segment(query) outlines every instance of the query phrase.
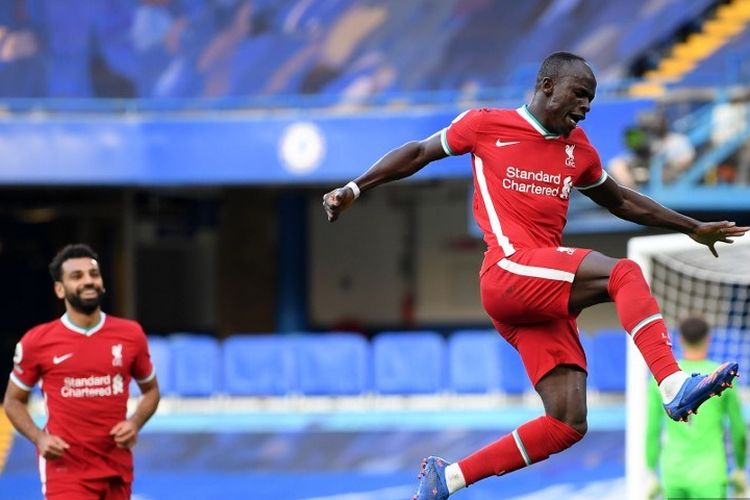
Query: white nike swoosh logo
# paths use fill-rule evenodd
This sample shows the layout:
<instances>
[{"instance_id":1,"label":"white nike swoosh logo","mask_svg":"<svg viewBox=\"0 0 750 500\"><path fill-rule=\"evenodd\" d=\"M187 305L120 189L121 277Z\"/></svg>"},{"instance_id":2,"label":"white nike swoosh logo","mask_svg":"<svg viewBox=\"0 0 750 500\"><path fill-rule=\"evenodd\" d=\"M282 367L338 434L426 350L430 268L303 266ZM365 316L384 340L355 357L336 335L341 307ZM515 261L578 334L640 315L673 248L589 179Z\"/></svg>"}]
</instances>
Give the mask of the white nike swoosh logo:
<instances>
[{"instance_id":1,"label":"white nike swoosh logo","mask_svg":"<svg viewBox=\"0 0 750 500\"><path fill-rule=\"evenodd\" d=\"M497 148L498 147L502 147L517 144L521 142L519 141L515 141L503 142L498 139L496 143Z\"/></svg>"},{"instance_id":2,"label":"white nike swoosh logo","mask_svg":"<svg viewBox=\"0 0 750 500\"><path fill-rule=\"evenodd\" d=\"M57 365L68 359L73 356L73 353L69 353L61 356L54 356L53 359L53 364Z\"/></svg>"}]
</instances>

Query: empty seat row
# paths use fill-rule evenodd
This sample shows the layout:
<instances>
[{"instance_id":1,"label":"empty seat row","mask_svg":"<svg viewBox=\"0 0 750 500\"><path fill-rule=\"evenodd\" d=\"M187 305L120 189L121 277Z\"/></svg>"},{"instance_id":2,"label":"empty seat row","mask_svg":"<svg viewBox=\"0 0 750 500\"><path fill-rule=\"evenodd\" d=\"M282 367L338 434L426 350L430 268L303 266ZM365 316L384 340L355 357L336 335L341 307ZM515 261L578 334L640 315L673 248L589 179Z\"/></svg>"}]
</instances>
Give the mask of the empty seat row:
<instances>
[{"instance_id":1,"label":"empty seat row","mask_svg":"<svg viewBox=\"0 0 750 500\"><path fill-rule=\"evenodd\" d=\"M207 335L174 334L167 337L149 336L150 353L156 368L162 394L199 397L223 394L235 396L332 395L357 395L369 393L388 395L437 394L445 391L461 394L503 393L517 396L532 389L518 353L493 330L459 330L446 338L433 331L382 332L369 341L360 335L344 332L320 334L272 335L238 334L221 341ZM589 360L590 386L603 391L623 392L625 384L625 357L626 335L618 330L581 338Z\"/></svg>"}]
</instances>

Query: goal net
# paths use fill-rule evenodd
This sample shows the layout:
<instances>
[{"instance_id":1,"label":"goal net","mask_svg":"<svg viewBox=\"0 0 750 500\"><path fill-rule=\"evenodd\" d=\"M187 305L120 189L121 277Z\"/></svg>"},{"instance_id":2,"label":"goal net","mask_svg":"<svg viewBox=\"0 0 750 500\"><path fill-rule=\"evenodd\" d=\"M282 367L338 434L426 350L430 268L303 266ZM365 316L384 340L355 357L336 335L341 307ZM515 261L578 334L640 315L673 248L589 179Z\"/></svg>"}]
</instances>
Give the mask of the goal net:
<instances>
[{"instance_id":1,"label":"goal net","mask_svg":"<svg viewBox=\"0 0 750 500\"><path fill-rule=\"evenodd\" d=\"M731 245L717 244L719 259L713 257L706 247L681 234L632 238L628 245L628 256L640 265L662 310L665 321L670 331L675 331L679 321L690 315L699 314L712 326L712 338L709 351L709 358L720 362L732 360L739 362L741 377L737 382L747 385L750 371L750 234L738 239ZM646 391L650 376L644 362L634 343L628 342L626 409L626 482L628 499L645 499L648 485L645 459ZM679 352L679 343L675 341L675 350Z\"/></svg>"}]
</instances>

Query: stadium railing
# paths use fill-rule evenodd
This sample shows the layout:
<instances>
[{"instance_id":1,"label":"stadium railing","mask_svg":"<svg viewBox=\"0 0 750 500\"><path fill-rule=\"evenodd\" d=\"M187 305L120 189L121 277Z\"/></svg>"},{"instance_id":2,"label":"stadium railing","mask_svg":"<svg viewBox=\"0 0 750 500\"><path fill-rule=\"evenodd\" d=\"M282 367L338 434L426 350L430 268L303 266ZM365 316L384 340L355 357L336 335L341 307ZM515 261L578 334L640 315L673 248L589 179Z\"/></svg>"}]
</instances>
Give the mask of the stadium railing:
<instances>
[{"instance_id":1,"label":"stadium railing","mask_svg":"<svg viewBox=\"0 0 750 500\"><path fill-rule=\"evenodd\" d=\"M529 88L529 84L480 88L470 92L458 90L393 91L360 98L355 101L348 100L337 94L294 94L247 96L159 98L0 98L0 110L7 113L111 113L171 113L205 111L273 111L335 108L354 105L364 108L455 105L462 102L467 104L508 102L518 103L523 101ZM597 99L623 97L635 80L630 78L601 83L597 90Z\"/></svg>"}]
</instances>

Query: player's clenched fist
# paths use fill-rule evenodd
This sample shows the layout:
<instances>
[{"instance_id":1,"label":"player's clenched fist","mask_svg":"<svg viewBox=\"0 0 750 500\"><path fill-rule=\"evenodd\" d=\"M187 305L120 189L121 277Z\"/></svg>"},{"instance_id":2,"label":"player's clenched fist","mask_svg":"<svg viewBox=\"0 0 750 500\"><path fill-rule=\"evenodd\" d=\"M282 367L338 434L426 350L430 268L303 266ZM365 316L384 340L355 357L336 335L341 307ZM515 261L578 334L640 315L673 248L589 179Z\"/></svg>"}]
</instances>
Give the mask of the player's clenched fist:
<instances>
[{"instance_id":1,"label":"player's clenched fist","mask_svg":"<svg viewBox=\"0 0 750 500\"><path fill-rule=\"evenodd\" d=\"M63 455L65 450L69 448L69 444L60 437L43 432L36 441L36 444L39 454L47 460L54 460L59 458Z\"/></svg>"},{"instance_id":2,"label":"player's clenched fist","mask_svg":"<svg viewBox=\"0 0 750 500\"><path fill-rule=\"evenodd\" d=\"M136 444L138 430L137 426L132 422L127 420L118 423L111 429L110 434L119 448L131 448Z\"/></svg>"},{"instance_id":3,"label":"player's clenched fist","mask_svg":"<svg viewBox=\"0 0 750 500\"><path fill-rule=\"evenodd\" d=\"M347 186L342 186L344 187L337 188L327 193L323 196L323 206L327 216L328 221L332 222L336 221L340 213L348 208L352 204L355 199L355 195L352 189Z\"/></svg>"}]
</instances>

